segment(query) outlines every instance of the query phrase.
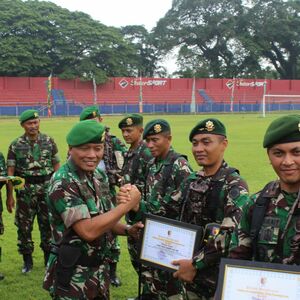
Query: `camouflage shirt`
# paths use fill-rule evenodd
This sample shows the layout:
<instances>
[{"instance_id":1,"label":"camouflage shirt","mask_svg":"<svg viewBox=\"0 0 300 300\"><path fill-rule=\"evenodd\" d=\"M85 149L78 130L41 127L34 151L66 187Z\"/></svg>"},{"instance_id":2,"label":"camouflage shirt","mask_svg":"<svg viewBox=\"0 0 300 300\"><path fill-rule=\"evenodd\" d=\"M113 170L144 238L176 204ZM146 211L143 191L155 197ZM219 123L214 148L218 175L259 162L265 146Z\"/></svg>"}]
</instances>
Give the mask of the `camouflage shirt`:
<instances>
[{"instance_id":1,"label":"camouflage shirt","mask_svg":"<svg viewBox=\"0 0 300 300\"><path fill-rule=\"evenodd\" d=\"M188 184L188 193L186 193L184 206L181 215L181 220L186 222L205 227L207 227L205 234L205 240L206 246L201 250L200 254L196 258L197 262L196 265L198 269L202 269L205 265L217 262L221 254L226 254L231 239L231 235L237 226L241 216L243 206L248 200L248 186L235 169L230 169L226 162L223 162L221 167L214 176L205 176L203 170L192 174L183 185L183 190ZM216 223L217 228L207 226L209 223ZM219 189L219 194L215 196L214 192ZM217 189L217 184L221 185Z\"/></svg>"},{"instance_id":2,"label":"camouflage shirt","mask_svg":"<svg viewBox=\"0 0 300 300\"><path fill-rule=\"evenodd\" d=\"M114 189L118 184L119 176L121 172L124 162L124 155L127 151L127 149L123 142L121 142L118 138L114 136L109 133L109 129L107 126L105 134L104 151L103 160L99 163L99 168L106 172L108 176L111 189Z\"/></svg>"},{"instance_id":3,"label":"camouflage shirt","mask_svg":"<svg viewBox=\"0 0 300 300\"><path fill-rule=\"evenodd\" d=\"M288 193L280 189L279 181L275 181L264 193L263 197L270 198L268 203L264 219L258 235L256 250L256 260L265 262L288 263L300 264L300 209L296 208L286 229L287 221L289 213L297 197L297 193ZM261 192L252 195L249 202L244 209L238 230L238 234L232 241L230 253L230 258L245 259L251 259L253 255L252 240L250 237L251 222L255 203Z\"/></svg>"},{"instance_id":4,"label":"camouflage shirt","mask_svg":"<svg viewBox=\"0 0 300 300\"><path fill-rule=\"evenodd\" d=\"M82 255L101 261L98 266L89 267L77 265L71 281L71 288L69 292L66 296L87 299L93 299L100 294L106 295L108 287L108 281L104 275L107 263L106 257L110 252L110 246L109 244L111 232L108 232L92 242L87 242L79 237L72 229L72 225L76 222L83 219L88 219L108 211L112 208L108 183L108 179L103 171L96 169L94 173L89 176L76 168L76 167L70 158L53 176L50 182L48 199L49 215L52 233L52 242L56 245L66 244L71 245L75 245L80 248ZM57 263L57 256L51 254L47 267L46 274L44 281L44 287L52 293L54 293L55 279L55 271Z\"/></svg>"},{"instance_id":5,"label":"camouflage shirt","mask_svg":"<svg viewBox=\"0 0 300 300\"><path fill-rule=\"evenodd\" d=\"M7 167L15 167L15 174L22 177L33 176L41 176L48 175L52 174L54 170L53 165L59 162L58 150L56 144L52 138L40 132L36 141L30 141L27 135L23 135L13 141L10 145L8 150L7 161Z\"/></svg>"},{"instance_id":6,"label":"camouflage shirt","mask_svg":"<svg viewBox=\"0 0 300 300\"><path fill-rule=\"evenodd\" d=\"M193 173L182 186L182 192L185 198L183 208L181 214L181 220L185 222L205 227L205 231L203 241L201 245L201 249L194 258L194 264L197 269L202 271L198 273L198 277L196 281L201 282L201 286L212 289L211 295L207 296L212 296L215 292L219 261L222 256L227 256L232 234L236 229L242 213L242 208L249 199L248 192L248 187L246 183L235 169L229 167L226 162L223 162L221 167L214 176L205 176L203 171Z\"/></svg>"},{"instance_id":7,"label":"camouflage shirt","mask_svg":"<svg viewBox=\"0 0 300 300\"><path fill-rule=\"evenodd\" d=\"M176 154L172 148L171 148L165 159L158 159L152 158L149 163L149 169L144 193L142 193L142 199L140 203L140 208L135 217L135 221L138 221L142 219L142 213L151 213L156 215L163 216L173 219L179 219L181 203L181 197L180 184L193 172L188 162L184 157L180 156L172 163L172 157Z\"/></svg>"},{"instance_id":8,"label":"camouflage shirt","mask_svg":"<svg viewBox=\"0 0 300 300\"><path fill-rule=\"evenodd\" d=\"M122 173L125 183L129 183L134 184L142 191L144 191L145 182L148 172L148 164L152 157L151 153L149 149L144 141L140 141L140 142L137 148L132 150L130 148L127 153L124 154L125 161L123 166Z\"/></svg>"}]
</instances>

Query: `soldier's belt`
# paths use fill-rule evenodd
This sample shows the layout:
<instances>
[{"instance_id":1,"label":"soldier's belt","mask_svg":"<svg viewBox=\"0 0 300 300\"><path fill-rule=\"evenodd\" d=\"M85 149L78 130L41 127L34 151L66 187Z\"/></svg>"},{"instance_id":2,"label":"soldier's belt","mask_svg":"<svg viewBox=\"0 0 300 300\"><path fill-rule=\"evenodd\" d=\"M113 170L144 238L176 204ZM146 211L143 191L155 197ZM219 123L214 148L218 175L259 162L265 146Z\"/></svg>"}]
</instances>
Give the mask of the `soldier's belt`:
<instances>
[{"instance_id":1,"label":"soldier's belt","mask_svg":"<svg viewBox=\"0 0 300 300\"><path fill-rule=\"evenodd\" d=\"M25 183L28 184L38 184L46 182L44 181L49 181L51 178L52 174L48 174L50 175L36 176L26 176L25 179Z\"/></svg>"}]
</instances>

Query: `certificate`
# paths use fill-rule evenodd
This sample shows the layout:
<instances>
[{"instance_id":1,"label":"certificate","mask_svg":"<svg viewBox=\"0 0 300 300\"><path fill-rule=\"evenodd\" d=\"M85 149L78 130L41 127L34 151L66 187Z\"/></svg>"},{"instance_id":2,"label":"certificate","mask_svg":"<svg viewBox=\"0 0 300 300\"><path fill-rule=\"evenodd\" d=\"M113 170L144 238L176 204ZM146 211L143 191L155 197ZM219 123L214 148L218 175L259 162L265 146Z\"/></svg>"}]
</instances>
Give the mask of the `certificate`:
<instances>
[{"instance_id":1,"label":"certificate","mask_svg":"<svg viewBox=\"0 0 300 300\"><path fill-rule=\"evenodd\" d=\"M293 300L300 300L300 266L248 261L226 259L222 259L221 262L219 276L218 287L215 299L218 300L230 300L234 299L245 300L280 300L284 299Z\"/></svg>"},{"instance_id":2,"label":"certificate","mask_svg":"<svg viewBox=\"0 0 300 300\"><path fill-rule=\"evenodd\" d=\"M159 268L171 271L177 270L179 266L174 266L172 263L173 260L186 259L192 259L195 251L198 250L203 234L203 228L198 226L185 223L145 213L143 234L140 245L139 258L142 263Z\"/></svg>"}]
</instances>

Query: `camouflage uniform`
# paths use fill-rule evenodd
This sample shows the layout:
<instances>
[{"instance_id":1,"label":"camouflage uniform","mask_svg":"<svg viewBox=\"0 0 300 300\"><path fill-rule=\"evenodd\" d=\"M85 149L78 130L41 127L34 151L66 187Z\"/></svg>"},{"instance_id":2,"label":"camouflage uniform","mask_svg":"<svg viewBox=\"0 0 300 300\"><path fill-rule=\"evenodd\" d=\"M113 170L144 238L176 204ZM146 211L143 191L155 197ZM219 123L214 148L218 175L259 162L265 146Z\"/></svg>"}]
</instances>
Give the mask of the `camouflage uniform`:
<instances>
[{"instance_id":1,"label":"camouflage uniform","mask_svg":"<svg viewBox=\"0 0 300 300\"><path fill-rule=\"evenodd\" d=\"M30 141L25 134L13 141L9 147L7 158L7 166L15 168L14 176L19 176L25 179L25 185L23 189L15 191L17 200L16 206L15 223L18 229L18 249L20 254L31 254L34 248L31 233L32 233L34 218L37 215L41 238L40 246L46 254L50 250L51 232L48 217L48 211L45 198L50 178L54 170L53 165L59 162L58 151L54 140L45 134L39 133L36 141Z\"/></svg>"},{"instance_id":2,"label":"camouflage uniform","mask_svg":"<svg viewBox=\"0 0 300 300\"><path fill-rule=\"evenodd\" d=\"M180 215L181 199L180 184L190 175L192 171L190 166L186 159L182 157L177 158L172 165L172 158L177 155L171 147L166 158L157 160L153 157L149 164L149 171L146 182L145 192L141 201L139 211L131 217L134 221L138 221L142 220L142 214L147 212L152 214L166 217L172 219L178 220ZM171 273L148 267L142 272L143 294L151 294L152 299L166 299L170 296L177 295L182 293L182 288L180 283L178 280L174 279ZM165 173L166 167L169 172ZM167 167L171 165L171 169Z\"/></svg>"},{"instance_id":3,"label":"camouflage uniform","mask_svg":"<svg viewBox=\"0 0 300 300\"><path fill-rule=\"evenodd\" d=\"M106 173L108 177L110 190L111 194L111 199L114 205L116 204L116 188L119 183L119 179L121 175L121 170L123 166L124 160L124 154L126 153L127 149L125 145L118 138L114 136L109 133L109 129L110 128L106 127L105 132L104 151L103 160L100 162L99 167L101 169ZM114 244L111 251L110 259L111 259L110 263L112 264L111 268L116 268L116 264L119 260L120 252L120 244L116 235L113 244Z\"/></svg>"},{"instance_id":4,"label":"camouflage uniform","mask_svg":"<svg viewBox=\"0 0 300 300\"><path fill-rule=\"evenodd\" d=\"M48 200L50 221L52 230L53 243L56 247L53 248L49 260L44 281L44 288L50 291L51 296L55 299L109 299L109 273L108 256L111 251L111 232L106 233L94 241L89 243L81 239L72 229L72 225L77 221L84 219L91 218L109 211L112 207L109 190L108 179L104 172L98 169L89 177L86 175L75 166L70 158L69 161L58 170L52 178L50 183ZM74 269L71 269L70 283L70 287L68 291L64 291L58 288L58 283L56 275L58 268L57 249L60 249L63 245L72 246L80 250L80 254L73 263ZM72 256L71 250L68 254Z\"/></svg>"},{"instance_id":5,"label":"camouflage uniform","mask_svg":"<svg viewBox=\"0 0 300 300\"><path fill-rule=\"evenodd\" d=\"M6 170L6 166L4 157L2 153L0 151L0 176L7 176ZM1 192L0 193L0 234L1 236L4 232L4 225L2 215L3 210L3 206ZM4 182L0 182L0 189L2 188L5 183ZM1 245L0 247L0 262L1 260Z\"/></svg>"},{"instance_id":6,"label":"camouflage uniform","mask_svg":"<svg viewBox=\"0 0 300 300\"><path fill-rule=\"evenodd\" d=\"M122 171L122 175L125 183L135 184L139 189L143 193L145 186L146 177L148 173L148 164L152 157L150 150L147 147L145 142L140 141L137 148L131 150L130 148L126 154L125 152L124 159L125 157L124 164ZM137 240L130 236L128 236L127 239L128 245L128 249L133 267L138 273L139 269L138 256L137 252L138 246ZM127 216L127 223L132 225L129 216Z\"/></svg>"},{"instance_id":7,"label":"camouflage uniform","mask_svg":"<svg viewBox=\"0 0 300 300\"><path fill-rule=\"evenodd\" d=\"M232 233L233 233L240 219L243 205L248 201L248 187L245 181L239 175L236 169L230 168L224 160L221 166L214 176L205 176L203 171L193 173L182 186L182 192L184 199L184 203L181 214L181 220L185 222L201 226L205 229L204 240L200 247L200 250L194 258L193 263L197 270L197 274L194 280L193 284L186 284L187 290L197 295L199 299L213 297L216 287L216 283L218 275L218 267L221 256L227 256Z\"/></svg>"},{"instance_id":8,"label":"camouflage uniform","mask_svg":"<svg viewBox=\"0 0 300 300\"><path fill-rule=\"evenodd\" d=\"M291 214L291 219L286 229L287 221L291 209L297 198L297 193L288 193L280 189L279 181L275 181L263 192L262 196L269 199L263 222L258 235L255 252L255 258L252 247L252 240L250 236L251 222L255 203L262 192L260 192L251 196L249 203L245 206L239 226L238 231L238 236L232 240L230 255L231 258L242 259L254 259L259 261L268 262L294 264L300 265L300 226L299 207L297 204L295 211Z\"/></svg>"}]
</instances>

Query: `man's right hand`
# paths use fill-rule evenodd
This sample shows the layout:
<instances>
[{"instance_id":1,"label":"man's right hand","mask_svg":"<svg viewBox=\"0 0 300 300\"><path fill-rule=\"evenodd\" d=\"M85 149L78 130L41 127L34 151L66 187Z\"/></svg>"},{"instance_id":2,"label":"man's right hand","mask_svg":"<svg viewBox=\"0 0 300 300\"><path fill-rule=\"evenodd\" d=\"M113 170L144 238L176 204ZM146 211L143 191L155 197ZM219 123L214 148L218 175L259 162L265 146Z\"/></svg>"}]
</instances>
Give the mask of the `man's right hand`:
<instances>
[{"instance_id":1,"label":"man's right hand","mask_svg":"<svg viewBox=\"0 0 300 300\"><path fill-rule=\"evenodd\" d=\"M15 208L15 201L13 196L8 196L6 202L7 211L10 213L12 213L14 208Z\"/></svg>"},{"instance_id":2,"label":"man's right hand","mask_svg":"<svg viewBox=\"0 0 300 300\"><path fill-rule=\"evenodd\" d=\"M130 204L131 206L131 210L137 211L139 209L139 205L141 198L141 194L137 187L134 185L132 185L130 191L129 189L129 194L131 199Z\"/></svg>"}]
</instances>

